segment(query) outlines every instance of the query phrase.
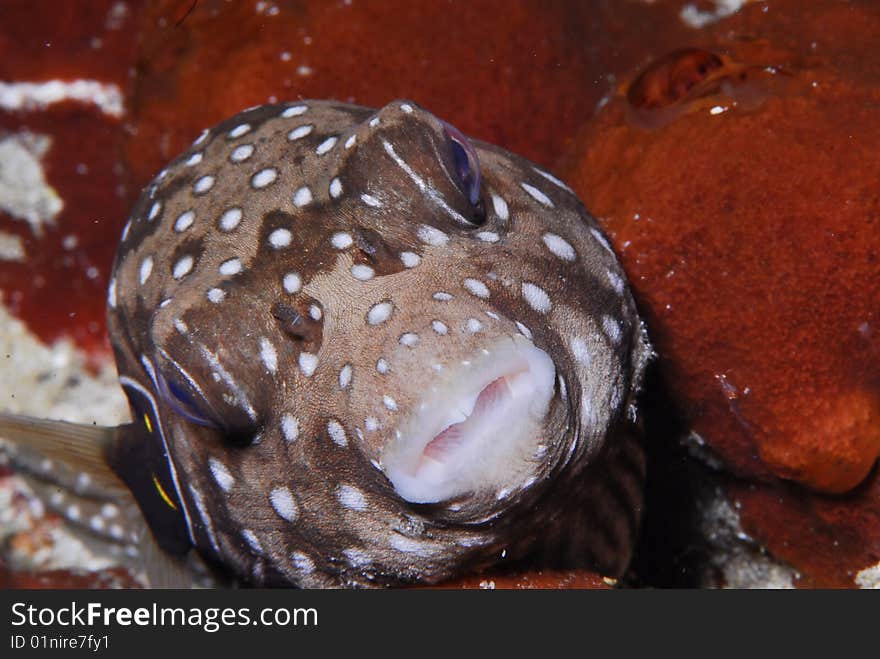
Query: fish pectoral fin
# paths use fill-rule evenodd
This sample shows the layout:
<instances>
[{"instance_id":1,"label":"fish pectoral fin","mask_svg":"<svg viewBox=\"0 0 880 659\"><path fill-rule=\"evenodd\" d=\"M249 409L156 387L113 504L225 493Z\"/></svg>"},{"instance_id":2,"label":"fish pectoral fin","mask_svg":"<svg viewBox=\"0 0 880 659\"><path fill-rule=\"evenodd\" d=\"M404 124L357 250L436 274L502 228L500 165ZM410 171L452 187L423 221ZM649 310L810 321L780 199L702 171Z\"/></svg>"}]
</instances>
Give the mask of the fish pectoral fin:
<instances>
[{"instance_id":1,"label":"fish pectoral fin","mask_svg":"<svg viewBox=\"0 0 880 659\"><path fill-rule=\"evenodd\" d=\"M0 413L0 452L5 453L15 468L37 479L53 483L73 492L98 499L113 500L121 494L128 494L128 489L108 464L107 456L115 440L116 428L40 419L24 416Z\"/></svg>"},{"instance_id":2,"label":"fish pectoral fin","mask_svg":"<svg viewBox=\"0 0 880 659\"><path fill-rule=\"evenodd\" d=\"M0 413L0 454L7 455L14 470L28 481L47 509L65 519L78 538L97 551L114 557L145 577L150 588L191 588L193 579L184 559L167 555L160 547L146 523L136 500L124 482L110 467L108 460L117 440L117 428L88 425Z\"/></svg>"},{"instance_id":3,"label":"fish pectoral fin","mask_svg":"<svg viewBox=\"0 0 880 659\"><path fill-rule=\"evenodd\" d=\"M152 534L146 529L140 548L140 559L139 566L147 580L149 588L158 589L189 589L193 587L193 573L188 565L185 557L171 556L162 549L156 541Z\"/></svg>"}]
</instances>

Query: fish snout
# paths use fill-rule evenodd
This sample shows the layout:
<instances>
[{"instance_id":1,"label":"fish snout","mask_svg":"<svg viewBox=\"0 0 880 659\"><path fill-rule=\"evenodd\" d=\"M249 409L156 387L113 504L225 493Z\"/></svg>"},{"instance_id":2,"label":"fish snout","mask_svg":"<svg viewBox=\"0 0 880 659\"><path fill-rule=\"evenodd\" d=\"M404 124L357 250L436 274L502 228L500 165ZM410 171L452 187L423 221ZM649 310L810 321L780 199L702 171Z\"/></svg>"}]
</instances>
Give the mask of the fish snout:
<instances>
[{"instance_id":1,"label":"fish snout","mask_svg":"<svg viewBox=\"0 0 880 659\"><path fill-rule=\"evenodd\" d=\"M410 503L434 503L464 499L476 495L494 502L535 482L546 452L544 426L555 391L556 367L549 355L521 335L507 335L473 350L463 359L422 364L419 368L428 383L407 397L413 404L385 432L379 463L398 495ZM421 380L417 371L408 375L411 381Z\"/></svg>"}]
</instances>

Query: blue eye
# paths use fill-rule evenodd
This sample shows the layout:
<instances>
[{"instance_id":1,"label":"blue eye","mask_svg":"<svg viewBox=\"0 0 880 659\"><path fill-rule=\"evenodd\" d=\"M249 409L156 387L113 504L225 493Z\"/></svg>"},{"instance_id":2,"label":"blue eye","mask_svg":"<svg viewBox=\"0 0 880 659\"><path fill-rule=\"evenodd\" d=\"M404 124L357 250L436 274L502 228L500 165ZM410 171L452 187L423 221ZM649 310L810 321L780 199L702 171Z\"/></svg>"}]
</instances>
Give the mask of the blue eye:
<instances>
[{"instance_id":1,"label":"blue eye","mask_svg":"<svg viewBox=\"0 0 880 659\"><path fill-rule=\"evenodd\" d=\"M479 206L480 202L481 177L479 163L475 150L468 140L458 129L447 123L443 122L445 130L451 149L456 175L461 186L471 205L475 207Z\"/></svg>"},{"instance_id":2,"label":"blue eye","mask_svg":"<svg viewBox=\"0 0 880 659\"><path fill-rule=\"evenodd\" d=\"M209 427L217 427L217 423L211 419L211 415L205 411L198 401L199 395L193 391L195 385L186 385L172 377L168 377L160 372L157 377L161 396L178 415L196 424Z\"/></svg>"}]
</instances>

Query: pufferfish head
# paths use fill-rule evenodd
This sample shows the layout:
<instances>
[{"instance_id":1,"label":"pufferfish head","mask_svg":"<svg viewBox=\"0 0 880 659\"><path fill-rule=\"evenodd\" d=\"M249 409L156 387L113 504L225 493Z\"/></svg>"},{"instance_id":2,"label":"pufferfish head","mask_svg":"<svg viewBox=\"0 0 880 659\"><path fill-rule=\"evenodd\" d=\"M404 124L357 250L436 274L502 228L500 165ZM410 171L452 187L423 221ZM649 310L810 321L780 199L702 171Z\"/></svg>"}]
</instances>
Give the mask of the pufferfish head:
<instances>
[{"instance_id":1,"label":"pufferfish head","mask_svg":"<svg viewBox=\"0 0 880 659\"><path fill-rule=\"evenodd\" d=\"M579 474L600 457L632 405L649 349L623 273L605 237L576 196L555 176L502 149L474 140L410 102L396 101L377 111L338 103L310 101L247 110L210 130L148 186L132 215L111 282L111 331L122 374L156 394L153 398L193 541L200 550L253 581L319 585L362 585L437 580L491 561L501 550L522 557L542 543L542 528L560 515L547 505L564 485L576 499Z\"/></svg>"}]
</instances>

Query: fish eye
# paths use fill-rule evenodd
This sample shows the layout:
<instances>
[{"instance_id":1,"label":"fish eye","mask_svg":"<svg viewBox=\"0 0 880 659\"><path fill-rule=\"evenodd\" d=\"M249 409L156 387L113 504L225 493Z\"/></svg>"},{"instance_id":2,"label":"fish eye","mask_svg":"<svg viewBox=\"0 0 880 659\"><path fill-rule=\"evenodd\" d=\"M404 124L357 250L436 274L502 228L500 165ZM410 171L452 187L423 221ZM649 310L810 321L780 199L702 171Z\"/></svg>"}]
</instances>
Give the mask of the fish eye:
<instances>
[{"instance_id":1,"label":"fish eye","mask_svg":"<svg viewBox=\"0 0 880 659\"><path fill-rule=\"evenodd\" d=\"M219 426L203 408L198 402L199 394L193 391L193 386L184 384L175 377L170 377L160 372L157 377L160 395L169 405L175 413L191 422L204 426L215 428Z\"/></svg>"},{"instance_id":2,"label":"fish eye","mask_svg":"<svg viewBox=\"0 0 880 659\"><path fill-rule=\"evenodd\" d=\"M468 140L460 131L450 124L442 122L451 151L456 177L473 209L471 222L476 225L481 225L485 220L485 212L480 198L481 184L481 179L479 163L475 150Z\"/></svg>"}]
</instances>

